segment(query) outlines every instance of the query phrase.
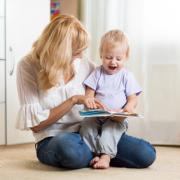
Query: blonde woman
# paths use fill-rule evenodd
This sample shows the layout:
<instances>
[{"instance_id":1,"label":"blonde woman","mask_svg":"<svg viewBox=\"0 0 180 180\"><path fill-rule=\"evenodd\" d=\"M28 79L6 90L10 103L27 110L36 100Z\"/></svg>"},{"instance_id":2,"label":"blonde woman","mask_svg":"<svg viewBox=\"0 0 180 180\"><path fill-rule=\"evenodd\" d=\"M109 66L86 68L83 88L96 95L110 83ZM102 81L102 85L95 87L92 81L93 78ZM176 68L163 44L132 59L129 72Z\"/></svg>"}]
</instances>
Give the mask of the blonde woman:
<instances>
[{"instance_id":1,"label":"blonde woman","mask_svg":"<svg viewBox=\"0 0 180 180\"><path fill-rule=\"evenodd\" d=\"M88 47L89 37L84 27L75 17L68 15L60 15L49 23L38 39L34 44L30 53L19 62L17 72L17 87L21 106L17 118L17 128L23 130L32 130L33 134L35 138L37 158L41 162L48 165L73 169L87 167L92 159L93 155L89 148L78 133L81 121L83 120L79 115L79 110L83 108L82 106L86 104L86 100L84 87L82 83L94 68L93 64L83 58L83 51ZM130 158L143 159L143 158L147 161L138 151ZM145 155L152 152L148 152L148 147L137 144L136 145L145 151ZM121 160L117 157L113 165L121 166ZM95 100L98 107L104 106L97 100ZM139 164L139 167L148 165L148 162L144 164ZM126 142L122 141L123 145L127 143L129 138L127 138Z\"/></svg>"}]
</instances>

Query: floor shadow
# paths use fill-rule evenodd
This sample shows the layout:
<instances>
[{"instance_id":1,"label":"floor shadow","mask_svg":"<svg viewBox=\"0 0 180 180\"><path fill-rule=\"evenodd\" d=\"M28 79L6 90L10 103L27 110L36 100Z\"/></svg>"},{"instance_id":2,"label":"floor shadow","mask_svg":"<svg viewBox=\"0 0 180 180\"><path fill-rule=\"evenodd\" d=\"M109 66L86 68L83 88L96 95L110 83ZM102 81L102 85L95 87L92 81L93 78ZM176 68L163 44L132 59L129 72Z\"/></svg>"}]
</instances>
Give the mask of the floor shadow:
<instances>
[{"instance_id":1,"label":"floor shadow","mask_svg":"<svg viewBox=\"0 0 180 180\"><path fill-rule=\"evenodd\" d=\"M30 160L26 161L24 165L26 166L24 168L33 170L38 171L67 171L66 169L62 168L54 167L43 164L41 162L34 160Z\"/></svg>"},{"instance_id":2,"label":"floor shadow","mask_svg":"<svg viewBox=\"0 0 180 180\"><path fill-rule=\"evenodd\" d=\"M40 162L36 160L28 160L23 163L25 164L20 165L27 169L38 171L64 171L62 172L67 171L76 171L76 169L69 169L57 167L55 167L43 164Z\"/></svg>"}]
</instances>

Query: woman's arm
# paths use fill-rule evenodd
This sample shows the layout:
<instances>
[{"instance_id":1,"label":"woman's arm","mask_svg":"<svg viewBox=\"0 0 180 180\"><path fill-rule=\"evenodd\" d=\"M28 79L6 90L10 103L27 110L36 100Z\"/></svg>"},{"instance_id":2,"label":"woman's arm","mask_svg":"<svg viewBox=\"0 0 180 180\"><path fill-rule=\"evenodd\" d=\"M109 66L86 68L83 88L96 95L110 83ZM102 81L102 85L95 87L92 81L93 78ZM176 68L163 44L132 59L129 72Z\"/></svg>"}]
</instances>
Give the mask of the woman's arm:
<instances>
[{"instance_id":1,"label":"woman's arm","mask_svg":"<svg viewBox=\"0 0 180 180\"><path fill-rule=\"evenodd\" d=\"M81 95L77 95L73 96L65 101L63 103L56 107L50 110L49 118L41 122L36 126L35 126L30 129L34 132L37 132L41 130L46 128L54 123L64 116L67 112L68 113L75 104L84 104L86 107L91 108L102 108L103 106L98 100L94 99L94 97L95 91L89 88L88 89L86 92L85 96Z\"/></svg>"},{"instance_id":2,"label":"woman's arm","mask_svg":"<svg viewBox=\"0 0 180 180\"><path fill-rule=\"evenodd\" d=\"M20 104L21 106L18 114L17 123L17 128L19 129L26 130L30 128L32 131L37 132L51 125L57 121L68 112L70 111L72 107L76 104L84 104L85 98L85 96L81 95L76 95L66 100L59 105L51 109L43 109L40 103L38 87L36 75L36 71L32 71L32 64L29 58L28 57L22 61L18 64L17 75L17 87L19 96Z\"/></svg>"},{"instance_id":3,"label":"woman's arm","mask_svg":"<svg viewBox=\"0 0 180 180\"><path fill-rule=\"evenodd\" d=\"M58 106L50 110L50 113L48 119L45 120L41 122L36 126L35 126L30 129L34 132L37 132L46 128L51 125L57 121L67 113L68 113L75 104L84 104L85 102L85 98L86 100L85 96L81 95L75 95L68 99Z\"/></svg>"}]
</instances>

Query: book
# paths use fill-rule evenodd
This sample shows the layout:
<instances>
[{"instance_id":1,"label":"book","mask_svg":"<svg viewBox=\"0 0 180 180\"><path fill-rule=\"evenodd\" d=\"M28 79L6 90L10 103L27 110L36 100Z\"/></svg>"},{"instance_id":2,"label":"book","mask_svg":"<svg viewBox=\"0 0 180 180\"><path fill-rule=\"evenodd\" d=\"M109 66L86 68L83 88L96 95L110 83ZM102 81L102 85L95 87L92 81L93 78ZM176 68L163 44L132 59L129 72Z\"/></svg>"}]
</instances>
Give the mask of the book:
<instances>
[{"instance_id":1,"label":"book","mask_svg":"<svg viewBox=\"0 0 180 180\"><path fill-rule=\"evenodd\" d=\"M115 116L124 117L130 117L143 118L143 116L136 113L120 112L107 111L102 109L92 109L90 110L83 110L79 111L80 116L83 117L111 117Z\"/></svg>"}]
</instances>

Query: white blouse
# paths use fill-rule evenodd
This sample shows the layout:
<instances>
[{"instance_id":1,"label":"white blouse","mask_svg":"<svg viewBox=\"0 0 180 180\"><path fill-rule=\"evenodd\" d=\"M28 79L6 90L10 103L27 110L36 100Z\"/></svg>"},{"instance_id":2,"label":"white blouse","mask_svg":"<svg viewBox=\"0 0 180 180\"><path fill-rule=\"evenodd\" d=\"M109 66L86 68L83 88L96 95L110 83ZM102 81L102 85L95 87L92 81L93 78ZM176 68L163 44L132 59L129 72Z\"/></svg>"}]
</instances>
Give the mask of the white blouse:
<instances>
[{"instance_id":1,"label":"white blouse","mask_svg":"<svg viewBox=\"0 0 180 180\"><path fill-rule=\"evenodd\" d=\"M17 116L17 120L16 127L22 130L28 130L32 127L38 125L42 121L46 120L48 117L51 109L57 106L69 98L74 95L82 95L85 93L84 88L82 83L94 68L94 65L90 62L84 59L74 59L75 77L71 80L66 85L62 79L60 85L52 88L46 92L43 92L38 89L37 79L38 69L35 63L31 59L31 55L28 55L21 60L18 65L17 70L17 86L20 103L20 108ZM47 137L54 136L58 134L61 131L75 132L79 130L80 121L83 119L79 115L79 110L83 109L83 105L75 105L70 111L55 123L47 128L37 133L33 133L36 142L37 142Z\"/></svg>"}]
</instances>

